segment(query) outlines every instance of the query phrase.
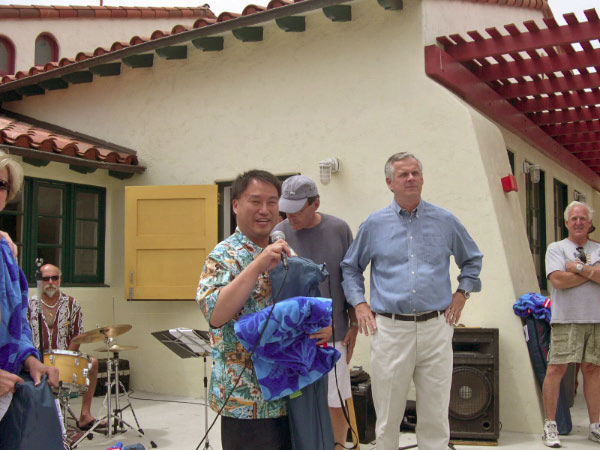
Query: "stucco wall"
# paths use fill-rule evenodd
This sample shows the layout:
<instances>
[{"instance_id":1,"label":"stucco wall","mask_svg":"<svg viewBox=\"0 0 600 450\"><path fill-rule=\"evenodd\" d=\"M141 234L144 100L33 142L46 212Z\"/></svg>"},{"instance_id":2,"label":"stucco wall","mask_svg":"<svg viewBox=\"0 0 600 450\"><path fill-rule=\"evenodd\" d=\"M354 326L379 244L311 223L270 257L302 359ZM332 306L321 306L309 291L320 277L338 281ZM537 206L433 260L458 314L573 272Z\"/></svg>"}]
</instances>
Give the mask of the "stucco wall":
<instances>
[{"instance_id":1,"label":"stucco wall","mask_svg":"<svg viewBox=\"0 0 600 450\"><path fill-rule=\"evenodd\" d=\"M20 70L27 71L34 65L35 45L36 38L42 33L49 33L54 37L58 45L58 60L65 57L74 58L78 52L92 52L99 47L109 48L115 41L123 41L128 42L135 34L147 38L154 30L171 31L174 26L178 24L191 26L199 17L192 18L148 19L85 19L77 18L57 20L53 19L6 19L0 20L0 36L7 38L12 42L15 48L15 72Z\"/></svg>"},{"instance_id":2,"label":"stucco wall","mask_svg":"<svg viewBox=\"0 0 600 450\"><path fill-rule=\"evenodd\" d=\"M465 325L500 328L500 401L503 430L537 432L541 422L538 399L519 321L512 313L511 304L519 293L535 290L537 285L528 251L522 210L522 193L503 194L498 178L509 173L506 145L521 157L544 157L484 118L424 74L422 3L408 0L402 11L385 11L372 0L352 4L352 23L331 23L320 10L307 16L305 33L285 33L272 24L265 26L263 43L241 43L227 33L224 52L203 53L190 46L187 61L156 60L153 68L135 70L124 67L120 77L94 78L94 82L4 105L10 109L136 149L148 172L124 183L94 174L85 178L110 185L109 217L112 227L107 262L111 276L109 289L78 289L79 298L98 298L102 305L88 313L87 323L110 320L109 296L115 295L118 322L132 323L135 327L118 342L141 346L124 356L131 360L134 389L201 396L201 362L179 359L150 336L150 332L178 326L206 329L207 325L193 302L126 302L123 296L122 232L123 228L123 185L211 184L216 180L228 180L247 169L257 167L279 174L301 172L318 180L318 160L333 156L341 159L341 170L327 186L319 185L322 211L344 218L355 232L366 215L393 200L384 182L383 167L388 155L402 150L416 153L425 165L423 197L456 213L484 252L483 291L470 299L461 320ZM352 362L369 368L369 339L361 336ZM51 163L48 169L27 169L28 175L65 177L73 175ZM561 169L548 162L553 171Z\"/></svg>"}]
</instances>

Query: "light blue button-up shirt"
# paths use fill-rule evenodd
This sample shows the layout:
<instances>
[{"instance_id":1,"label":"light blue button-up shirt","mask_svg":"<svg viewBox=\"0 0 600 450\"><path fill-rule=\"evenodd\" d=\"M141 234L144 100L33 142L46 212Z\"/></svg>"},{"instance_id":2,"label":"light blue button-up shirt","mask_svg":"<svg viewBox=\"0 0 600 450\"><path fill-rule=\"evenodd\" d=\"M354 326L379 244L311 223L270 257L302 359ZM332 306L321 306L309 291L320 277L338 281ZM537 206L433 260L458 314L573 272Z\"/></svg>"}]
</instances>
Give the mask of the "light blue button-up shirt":
<instances>
[{"instance_id":1,"label":"light blue button-up shirt","mask_svg":"<svg viewBox=\"0 0 600 450\"><path fill-rule=\"evenodd\" d=\"M361 225L354 241L341 264L344 280L342 284L348 302L354 306L366 301L363 272L370 262L370 307L373 312L411 314L434 310L445 310L451 303L452 295L449 268L451 254L460 269L458 288L471 292L481 291L480 273L483 255L462 224L453 214L442 208L422 200L411 214L394 201L388 206L370 215Z\"/></svg>"}]
</instances>

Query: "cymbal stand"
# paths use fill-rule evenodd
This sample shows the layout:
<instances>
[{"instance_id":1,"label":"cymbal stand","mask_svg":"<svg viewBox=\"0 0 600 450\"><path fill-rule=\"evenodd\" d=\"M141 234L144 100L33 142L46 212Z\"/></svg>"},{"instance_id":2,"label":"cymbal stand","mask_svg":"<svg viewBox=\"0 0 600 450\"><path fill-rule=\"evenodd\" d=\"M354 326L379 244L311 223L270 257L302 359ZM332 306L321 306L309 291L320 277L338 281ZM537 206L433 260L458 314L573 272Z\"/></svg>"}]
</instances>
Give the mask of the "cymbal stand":
<instances>
[{"instance_id":1,"label":"cymbal stand","mask_svg":"<svg viewBox=\"0 0 600 450\"><path fill-rule=\"evenodd\" d=\"M76 446L85 436L91 432L106 418L107 424L107 437L112 438L113 434L126 432L125 426L137 432L139 436L148 439L145 435L138 421L131 403L129 399L128 394L123 385L119 380L119 357L118 352L109 350L111 343L115 340L106 336L104 340L107 348L107 377L106 384L107 390L106 395L107 411L107 415L98 420L90 430L75 443ZM122 413L126 408L130 408L137 426L137 429L122 419ZM121 390L127 399L127 406L124 408L120 408L120 401L119 397ZM151 448L157 448L157 444L153 441L149 440ZM112 405L113 387L114 389L115 403L114 411ZM109 356L112 352L112 357ZM113 366L114 368L114 376L113 373Z\"/></svg>"}]
</instances>

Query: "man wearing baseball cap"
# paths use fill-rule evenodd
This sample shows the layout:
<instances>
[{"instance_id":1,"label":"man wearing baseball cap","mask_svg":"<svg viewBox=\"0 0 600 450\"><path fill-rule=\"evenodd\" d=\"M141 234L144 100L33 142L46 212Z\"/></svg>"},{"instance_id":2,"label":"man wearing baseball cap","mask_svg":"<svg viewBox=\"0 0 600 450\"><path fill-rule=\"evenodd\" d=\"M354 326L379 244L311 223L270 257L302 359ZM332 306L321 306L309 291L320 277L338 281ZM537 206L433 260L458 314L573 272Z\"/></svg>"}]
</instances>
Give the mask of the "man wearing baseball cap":
<instances>
[{"instance_id":1,"label":"man wearing baseball cap","mask_svg":"<svg viewBox=\"0 0 600 450\"><path fill-rule=\"evenodd\" d=\"M329 372L328 385L328 402L336 444L345 444L348 426L343 413L340 397L344 400L351 397L350 375L348 365L350 361L356 340L358 330L353 308L347 303L342 287L342 276L340 265L353 239L351 230L346 222L334 216L317 212L320 205L320 199L317 187L313 180L303 175L296 175L285 180L282 186L282 194L279 201L279 210L287 214L287 219L277 225L274 229L284 232L286 242L302 257L310 259L319 264L325 264L330 277L319 285L321 296L333 299L333 337L334 345L342 354L334 370Z\"/></svg>"}]
</instances>

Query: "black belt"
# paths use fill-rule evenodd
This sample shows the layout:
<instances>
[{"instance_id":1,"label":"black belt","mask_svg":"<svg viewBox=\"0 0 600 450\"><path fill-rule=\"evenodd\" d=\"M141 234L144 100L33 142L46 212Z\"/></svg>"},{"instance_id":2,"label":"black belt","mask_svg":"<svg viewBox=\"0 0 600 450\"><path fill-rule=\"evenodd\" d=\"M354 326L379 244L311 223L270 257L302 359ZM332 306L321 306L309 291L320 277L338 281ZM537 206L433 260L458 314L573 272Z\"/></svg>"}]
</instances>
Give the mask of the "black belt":
<instances>
[{"instance_id":1,"label":"black belt","mask_svg":"<svg viewBox=\"0 0 600 450\"><path fill-rule=\"evenodd\" d=\"M430 319L439 317L441 315L446 311L432 311L424 314L414 315L409 315L389 313L375 313L377 314L391 319L403 321L410 321L419 322L426 321Z\"/></svg>"}]
</instances>

